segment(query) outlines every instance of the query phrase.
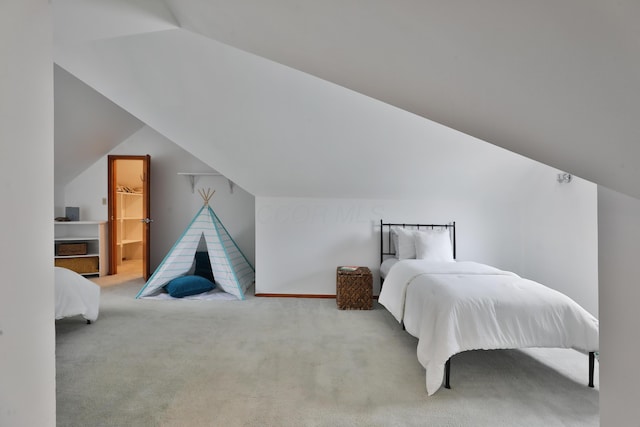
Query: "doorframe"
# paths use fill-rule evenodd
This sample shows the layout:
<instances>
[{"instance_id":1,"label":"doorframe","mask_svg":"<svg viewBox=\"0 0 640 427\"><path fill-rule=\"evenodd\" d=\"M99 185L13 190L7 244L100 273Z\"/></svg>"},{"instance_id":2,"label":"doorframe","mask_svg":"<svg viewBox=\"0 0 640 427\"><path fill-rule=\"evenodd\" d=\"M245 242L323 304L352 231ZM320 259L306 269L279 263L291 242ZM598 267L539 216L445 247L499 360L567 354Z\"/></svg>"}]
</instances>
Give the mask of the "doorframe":
<instances>
[{"instance_id":1,"label":"doorframe","mask_svg":"<svg viewBox=\"0 0 640 427\"><path fill-rule=\"evenodd\" d=\"M143 163L143 217L147 220L143 226L142 250L143 256L143 265L141 274L146 281L150 276L150 205L151 196L150 155L108 155L108 219L109 274L116 274L118 262L116 257L117 253L117 222L115 221L116 213L116 197L117 185L116 181L117 175L116 164L117 160L141 160Z\"/></svg>"}]
</instances>

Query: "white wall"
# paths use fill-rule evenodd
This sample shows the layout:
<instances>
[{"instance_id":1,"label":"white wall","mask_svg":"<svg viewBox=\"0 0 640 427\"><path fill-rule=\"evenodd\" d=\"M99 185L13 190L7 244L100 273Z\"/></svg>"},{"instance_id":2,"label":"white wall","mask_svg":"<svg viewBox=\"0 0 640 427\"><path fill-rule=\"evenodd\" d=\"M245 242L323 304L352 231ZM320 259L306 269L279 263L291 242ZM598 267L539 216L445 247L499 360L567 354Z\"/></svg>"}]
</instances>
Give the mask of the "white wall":
<instances>
[{"instance_id":1,"label":"white wall","mask_svg":"<svg viewBox=\"0 0 640 427\"><path fill-rule=\"evenodd\" d=\"M521 275L545 284L570 296L595 316L598 317L598 260L597 185L574 176L570 183L558 183L557 178L558 171L544 167L530 169L525 180L519 184L521 197L521 265L518 271Z\"/></svg>"},{"instance_id":2,"label":"white wall","mask_svg":"<svg viewBox=\"0 0 640 427\"><path fill-rule=\"evenodd\" d=\"M600 410L602 426L637 426L640 419L640 407L638 403L640 376L638 365L638 356L640 352L640 334L638 330L640 323L638 304L640 300L640 282L638 278L638 257L640 253L640 200L626 196L600 186L598 190L600 311L600 388Z\"/></svg>"},{"instance_id":3,"label":"white wall","mask_svg":"<svg viewBox=\"0 0 640 427\"><path fill-rule=\"evenodd\" d=\"M54 181L54 218L60 216L64 216L65 212L65 207L64 209L65 203L64 199L65 189L65 185Z\"/></svg>"},{"instance_id":4,"label":"white wall","mask_svg":"<svg viewBox=\"0 0 640 427\"><path fill-rule=\"evenodd\" d=\"M379 240L379 219L389 222L424 222L445 223L456 220L458 260L474 260L516 272L562 291L582 304L594 314L598 314L597 294L598 290L597 267L592 265L597 258L596 185L577 179L569 186L558 188L555 169L531 161L530 172L526 181L514 183L513 191L500 198L486 198L481 194L453 194L449 197L429 197L429 188L425 186L425 200L393 200L282 198L256 197L256 293L335 295L335 268L339 265L362 265L370 267L374 273L374 294L378 292ZM564 221L551 220L558 211L566 217ZM563 257L562 269L555 265L555 257ZM446 188L446 179L437 184Z\"/></svg>"},{"instance_id":5,"label":"white wall","mask_svg":"<svg viewBox=\"0 0 640 427\"><path fill-rule=\"evenodd\" d=\"M256 293L313 294L335 295L335 268L339 265L361 265L370 267L375 276L374 293L378 292L379 241L379 221L383 218L387 222L425 222L446 223L455 220L458 231L458 259L477 259L507 267L517 265L517 260L511 257L512 253L493 249L504 247L513 247L519 240L507 230L517 230L517 220L511 213L517 210L517 203L505 202L498 207L485 205L478 199L389 200L279 198L257 197L256 202ZM488 239L496 245L489 248L479 243Z\"/></svg>"},{"instance_id":6,"label":"white wall","mask_svg":"<svg viewBox=\"0 0 640 427\"><path fill-rule=\"evenodd\" d=\"M231 193L227 179L221 176L203 176L198 179L193 194L187 177L178 175L178 172L213 172L211 168L149 127L143 128L123 142L108 154L129 155L142 155L149 154L151 158L151 217L154 221L151 227L151 271L155 269L192 219L202 205L202 199L196 190L200 188L210 188L217 191L209 203L245 255L255 265L255 204L254 197L235 184ZM81 220L107 220L107 206L102 204L102 199L107 197L107 156L104 156L65 187L64 202L66 206L79 206Z\"/></svg>"},{"instance_id":7,"label":"white wall","mask_svg":"<svg viewBox=\"0 0 640 427\"><path fill-rule=\"evenodd\" d=\"M0 426L55 426L55 365L53 271L53 80L52 75L50 6L46 1L30 0L8 0L0 3L0 117L0 198L2 205L0 212L0 265L2 273L0 307Z\"/></svg>"}]
</instances>

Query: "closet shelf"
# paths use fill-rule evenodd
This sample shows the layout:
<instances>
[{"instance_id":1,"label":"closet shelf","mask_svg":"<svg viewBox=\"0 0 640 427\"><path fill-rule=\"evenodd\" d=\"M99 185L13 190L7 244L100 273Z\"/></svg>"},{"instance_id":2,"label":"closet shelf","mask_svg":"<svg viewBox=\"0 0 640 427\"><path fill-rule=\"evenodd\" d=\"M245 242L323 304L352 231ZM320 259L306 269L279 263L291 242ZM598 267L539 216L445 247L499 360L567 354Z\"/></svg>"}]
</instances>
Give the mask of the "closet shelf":
<instances>
[{"instance_id":1,"label":"closet shelf","mask_svg":"<svg viewBox=\"0 0 640 427\"><path fill-rule=\"evenodd\" d=\"M142 260L144 255L142 242L144 230L144 226L141 223L144 211L144 198L141 193L123 192L118 192L118 199L116 205L118 208L116 213L117 227L116 241L117 251L116 258L119 265L125 260Z\"/></svg>"},{"instance_id":2,"label":"closet shelf","mask_svg":"<svg viewBox=\"0 0 640 427\"><path fill-rule=\"evenodd\" d=\"M191 187L192 193L196 192L195 191L195 186L197 179L201 176L224 176L218 172L177 172L178 175L186 176L189 180ZM226 179L228 180L230 193L234 193L233 192L234 183L230 179Z\"/></svg>"},{"instance_id":3,"label":"closet shelf","mask_svg":"<svg viewBox=\"0 0 640 427\"><path fill-rule=\"evenodd\" d=\"M127 244L140 243L143 241L140 239L126 239L128 240L123 240L120 242L119 243L123 245Z\"/></svg>"}]
</instances>

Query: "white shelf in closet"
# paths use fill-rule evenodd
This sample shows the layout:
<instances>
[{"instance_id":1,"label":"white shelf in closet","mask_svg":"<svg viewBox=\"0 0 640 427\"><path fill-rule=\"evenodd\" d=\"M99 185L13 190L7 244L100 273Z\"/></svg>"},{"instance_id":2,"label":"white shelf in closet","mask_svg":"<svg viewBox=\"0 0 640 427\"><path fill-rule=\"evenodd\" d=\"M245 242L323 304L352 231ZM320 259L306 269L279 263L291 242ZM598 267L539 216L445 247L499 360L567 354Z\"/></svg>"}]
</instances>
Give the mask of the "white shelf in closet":
<instances>
[{"instance_id":1,"label":"white shelf in closet","mask_svg":"<svg viewBox=\"0 0 640 427\"><path fill-rule=\"evenodd\" d=\"M123 245L139 243L143 242L142 241L141 239L130 239L126 240L122 240L120 243Z\"/></svg>"},{"instance_id":2,"label":"white shelf in closet","mask_svg":"<svg viewBox=\"0 0 640 427\"><path fill-rule=\"evenodd\" d=\"M141 257L142 252L142 236L143 230L141 222L143 218L143 194L134 192L117 192L117 218L118 223L117 230L117 257L119 265L123 259L136 259Z\"/></svg>"}]
</instances>

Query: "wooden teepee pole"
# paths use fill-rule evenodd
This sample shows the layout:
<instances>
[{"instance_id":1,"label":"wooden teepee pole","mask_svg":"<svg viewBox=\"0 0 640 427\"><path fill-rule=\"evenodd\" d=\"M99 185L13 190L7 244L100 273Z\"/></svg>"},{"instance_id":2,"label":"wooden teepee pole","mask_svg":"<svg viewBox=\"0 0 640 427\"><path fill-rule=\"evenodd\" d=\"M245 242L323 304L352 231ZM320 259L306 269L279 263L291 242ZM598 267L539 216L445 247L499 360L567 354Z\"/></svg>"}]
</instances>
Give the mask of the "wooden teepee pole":
<instances>
[{"instance_id":1,"label":"wooden teepee pole","mask_svg":"<svg viewBox=\"0 0 640 427\"><path fill-rule=\"evenodd\" d=\"M207 188L206 192L202 189L198 189L199 194L200 194L203 199L205 207L206 206L207 206L210 199L211 199L215 192L215 190L211 191L211 189L209 188Z\"/></svg>"}]
</instances>

